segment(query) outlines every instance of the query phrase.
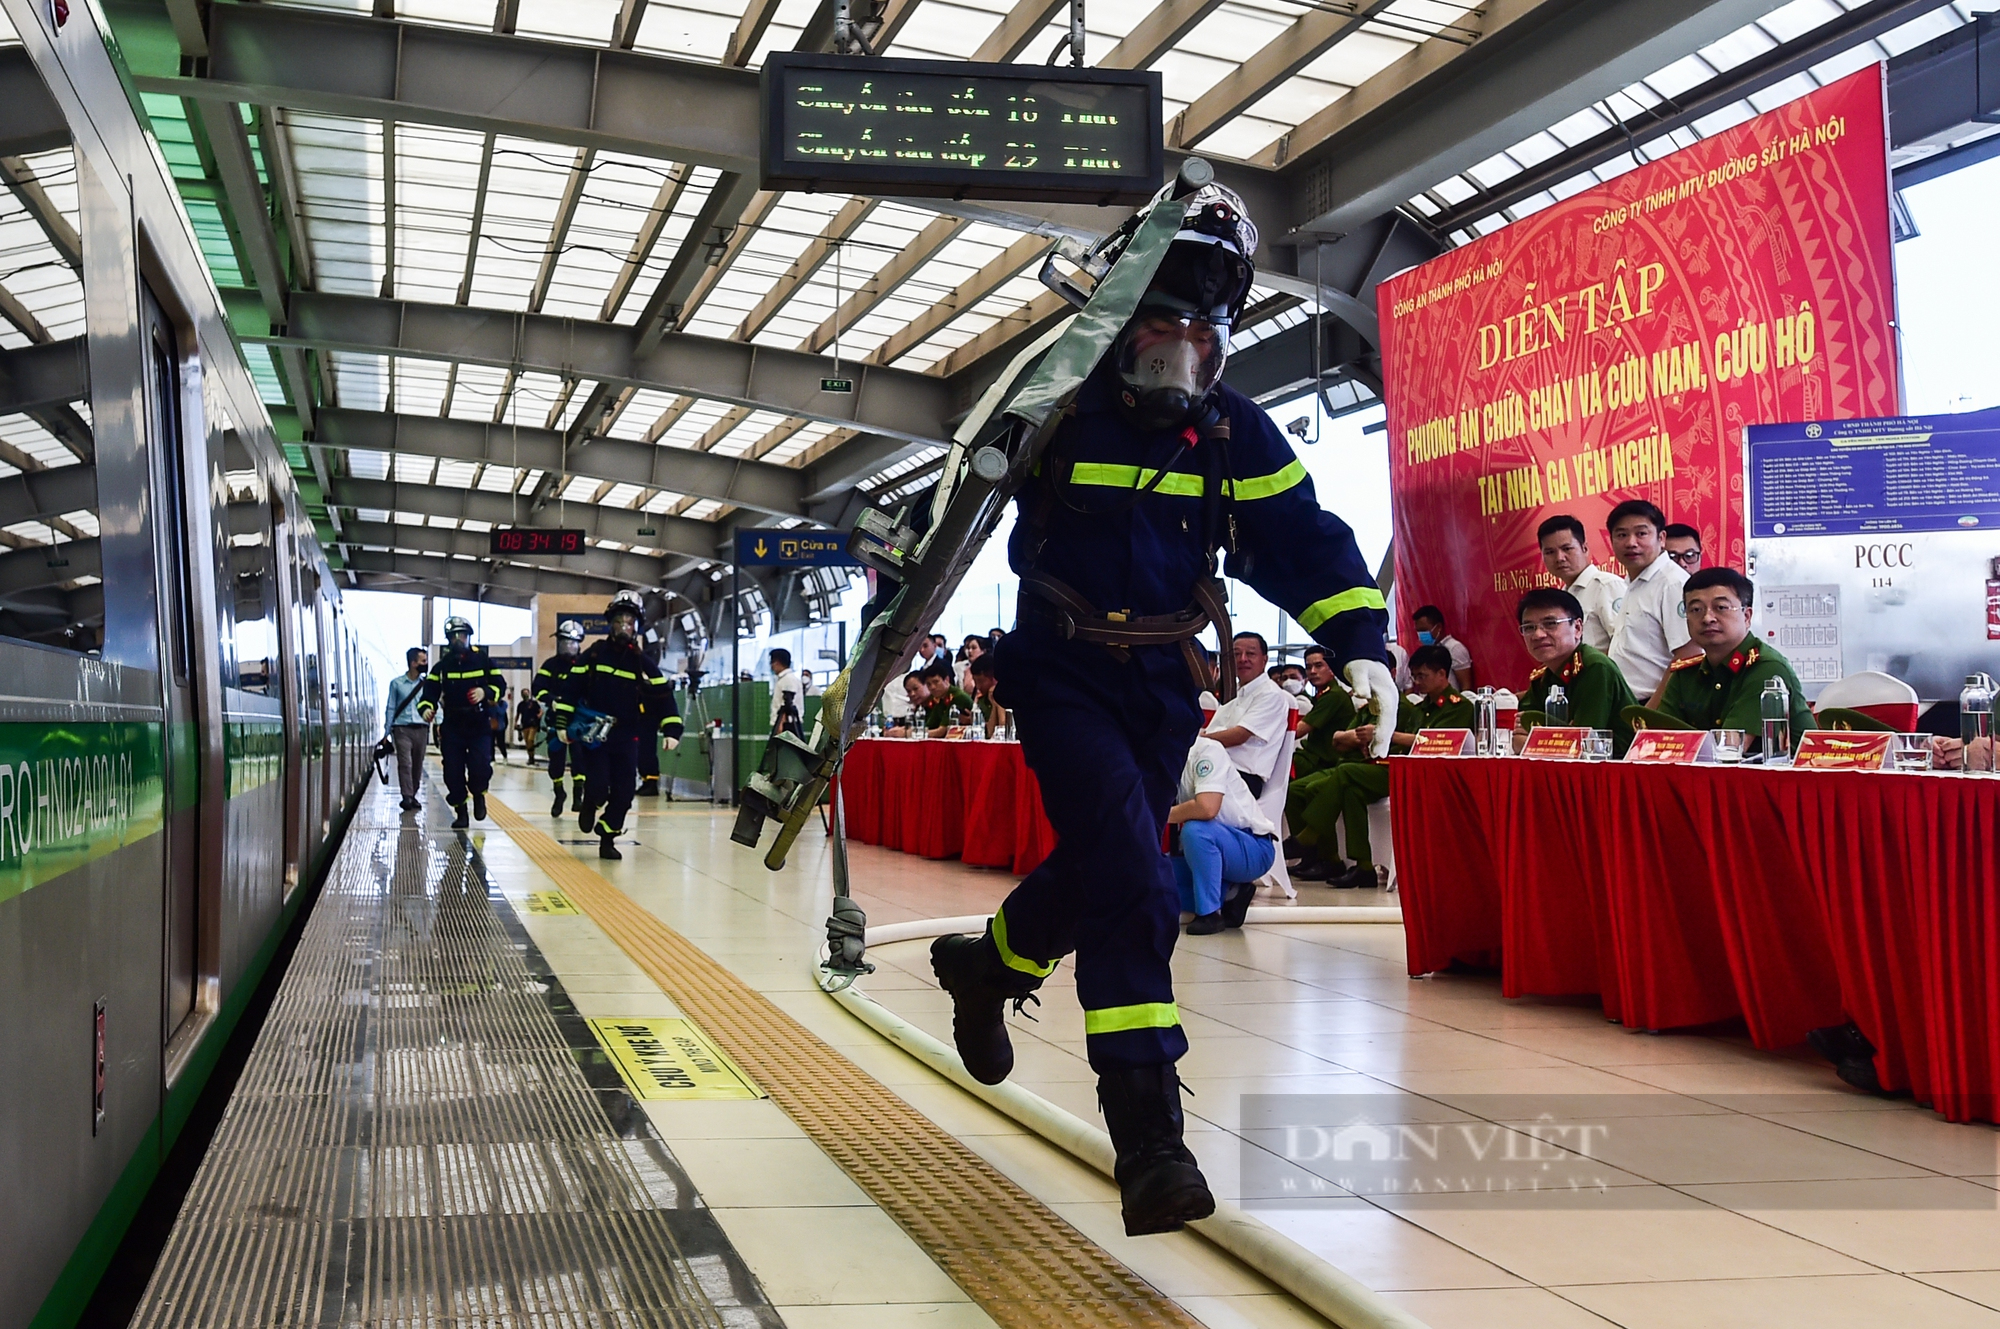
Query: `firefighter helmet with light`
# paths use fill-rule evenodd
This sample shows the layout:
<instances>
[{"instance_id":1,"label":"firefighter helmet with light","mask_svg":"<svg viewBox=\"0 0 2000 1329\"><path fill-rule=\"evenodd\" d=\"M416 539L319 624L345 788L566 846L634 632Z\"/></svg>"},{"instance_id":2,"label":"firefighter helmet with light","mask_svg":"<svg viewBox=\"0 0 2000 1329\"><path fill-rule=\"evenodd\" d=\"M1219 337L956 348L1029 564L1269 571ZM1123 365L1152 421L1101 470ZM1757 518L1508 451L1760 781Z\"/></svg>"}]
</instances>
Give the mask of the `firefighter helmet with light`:
<instances>
[{"instance_id":1,"label":"firefighter helmet with light","mask_svg":"<svg viewBox=\"0 0 2000 1329\"><path fill-rule=\"evenodd\" d=\"M447 643L452 643L454 638L462 635L469 642L474 630L470 621L458 616L449 617L443 626L443 632Z\"/></svg>"},{"instance_id":2,"label":"firefighter helmet with light","mask_svg":"<svg viewBox=\"0 0 2000 1329\"><path fill-rule=\"evenodd\" d=\"M1129 419L1146 430L1179 429L1191 424L1220 380L1226 362L1230 330L1248 298L1255 272L1252 260L1259 238L1235 193L1210 183L1189 198L1182 226L1160 263L1134 314L1114 342L1112 356L1118 380L1118 403Z\"/></svg>"},{"instance_id":3,"label":"firefighter helmet with light","mask_svg":"<svg viewBox=\"0 0 2000 1329\"><path fill-rule=\"evenodd\" d=\"M612 636L627 639L635 639L643 626L644 618L642 602L638 592L628 589L619 591L606 607L605 614L610 624ZM630 620L629 631L621 631L621 619Z\"/></svg>"},{"instance_id":4,"label":"firefighter helmet with light","mask_svg":"<svg viewBox=\"0 0 2000 1329\"><path fill-rule=\"evenodd\" d=\"M562 620L555 633L557 651L559 655L572 655L579 649L585 635L582 625L574 619Z\"/></svg>"}]
</instances>

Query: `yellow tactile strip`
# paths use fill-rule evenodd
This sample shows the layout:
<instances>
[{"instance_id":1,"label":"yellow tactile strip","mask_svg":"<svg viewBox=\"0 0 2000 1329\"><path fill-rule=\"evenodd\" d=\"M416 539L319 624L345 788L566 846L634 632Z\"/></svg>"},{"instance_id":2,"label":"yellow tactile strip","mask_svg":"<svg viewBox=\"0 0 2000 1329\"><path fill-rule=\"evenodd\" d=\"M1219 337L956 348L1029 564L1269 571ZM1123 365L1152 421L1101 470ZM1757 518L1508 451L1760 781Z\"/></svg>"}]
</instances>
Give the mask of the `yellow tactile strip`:
<instances>
[{"instance_id":1,"label":"yellow tactile strip","mask_svg":"<svg viewBox=\"0 0 2000 1329\"><path fill-rule=\"evenodd\" d=\"M536 864L642 968L1002 1329L1031 1326L1170 1326L1197 1329L1193 1317L1010 1180L530 823L489 795L492 817Z\"/></svg>"}]
</instances>

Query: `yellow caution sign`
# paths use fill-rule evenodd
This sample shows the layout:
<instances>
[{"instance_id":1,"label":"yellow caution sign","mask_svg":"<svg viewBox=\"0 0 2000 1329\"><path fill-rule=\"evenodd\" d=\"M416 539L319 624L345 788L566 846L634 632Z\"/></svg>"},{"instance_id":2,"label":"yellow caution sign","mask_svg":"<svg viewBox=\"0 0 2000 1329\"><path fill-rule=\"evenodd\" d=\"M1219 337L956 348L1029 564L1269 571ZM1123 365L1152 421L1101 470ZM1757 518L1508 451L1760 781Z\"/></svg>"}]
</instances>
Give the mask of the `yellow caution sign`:
<instances>
[{"instance_id":1,"label":"yellow caution sign","mask_svg":"<svg viewBox=\"0 0 2000 1329\"><path fill-rule=\"evenodd\" d=\"M713 1045L691 1022L680 1018L601 1018L588 1021L595 1035L611 1057L633 1096L643 1101L687 1099L715 1100L764 1098L741 1069Z\"/></svg>"},{"instance_id":2,"label":"yellow caution sign","mask_svg":"<svg viewBox=\"0 0 2000 1329\"><path fill-rule=\"evenodd\" d=\"M526 907L529 914L542 915L579 915L580 911L559 891L539 891L528 893L526 897Z\"/></svg>"}]
</instances>

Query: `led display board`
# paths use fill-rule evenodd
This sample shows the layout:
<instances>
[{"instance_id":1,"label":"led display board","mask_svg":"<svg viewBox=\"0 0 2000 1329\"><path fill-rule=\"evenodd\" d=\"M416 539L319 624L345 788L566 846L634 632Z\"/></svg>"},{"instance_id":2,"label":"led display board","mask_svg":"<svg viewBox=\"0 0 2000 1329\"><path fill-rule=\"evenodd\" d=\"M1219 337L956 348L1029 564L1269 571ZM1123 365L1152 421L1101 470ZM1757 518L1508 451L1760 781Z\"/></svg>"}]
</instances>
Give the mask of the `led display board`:
<instances>
[{"instance_id":1,"label":"led display board","mask_svg":"<svg viewBox=\"0 0 2000 1329\"><path fill-rule=\"evenodd\" d=\"M928 197L1067 200L1106 204L1144 202L1157 190L1163 174L1161 81L1157 72L850 57L782 51L768 56L762 71L762 188Z\"/></svg>"},{"instance_id":2,"label":"led display board","mask_svg":"<svg viewBox=\"0 0 2000 1329\"><path fill-rule=\"evenodd\" d=\"M578 554L585 551L585 532L581 529L556 529L501 527L490 531L490 551L492 555L555 555Z\"/></svg>"}]
</instances>

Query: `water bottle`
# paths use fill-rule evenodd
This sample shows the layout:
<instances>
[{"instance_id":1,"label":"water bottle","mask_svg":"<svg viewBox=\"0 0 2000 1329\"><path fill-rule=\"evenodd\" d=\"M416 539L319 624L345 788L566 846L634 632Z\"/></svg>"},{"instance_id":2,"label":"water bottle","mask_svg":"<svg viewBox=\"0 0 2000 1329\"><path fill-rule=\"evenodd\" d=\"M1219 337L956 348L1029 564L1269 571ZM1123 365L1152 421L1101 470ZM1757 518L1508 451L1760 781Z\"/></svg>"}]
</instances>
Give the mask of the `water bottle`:
<instances>
[{"instance_id":1,"label":"water bottle","mask_svg":"<svg viewBox=\"0 0 2000 1329\"><path fill-rule=\"evenodd\" d=\"M1560 684L1554 684L1549 689L1543 705L1548 724L1552 727L1564 727L1570 724L1570 700Z\"/></svg>"},{"instance_id":2,"label":"water bottle","mask_svg":"<svg viewBox=\"0 0 2000 1329\"><path fill-rule=\"evenodd\" d=\"M1782 678L1774 677L1767 680L1759 702L1763 728L1762 751L1765 764L1788 764L1791 756L1790 703L1789 692Z\"/></svg>"},{"instance_id":3,"label":"water bottle","mask_svg":"<svg viewBox=\"0 0 2000 1329\"><path fill-rule=\"evenodd\" d=\"M1961 735L1964 745L1962 761L1964 771L1994 771L1996 767L1993 745L1993 706L1995 686L1993 680L1983 672L1967 676L1960 698L1960 717Z\"/></svg>"},{"instance_id":4,"label":"water bottle","mask_svg":"<svg viewBox=\"0 0 2000 1329\"><path fill-rule=\"evenodd\" d=\"M1488 686L1473 694L1474 708L1474 751L1476 755L1487 756L1494 755L1497 747L1496 716L1493 690Z\"/></svg>"},{"instance_id":5,"label":"water bottle","mask_svg":"<svg viewBox=\"0 0 2000 1329\"><path fill-rule=\"evenodd\" d=\"M965 736L968 740L983 741L986 737L986 730L983 713L975 707L970 716L970 723L966 730Z\"/></svg>"}]
</instances>

